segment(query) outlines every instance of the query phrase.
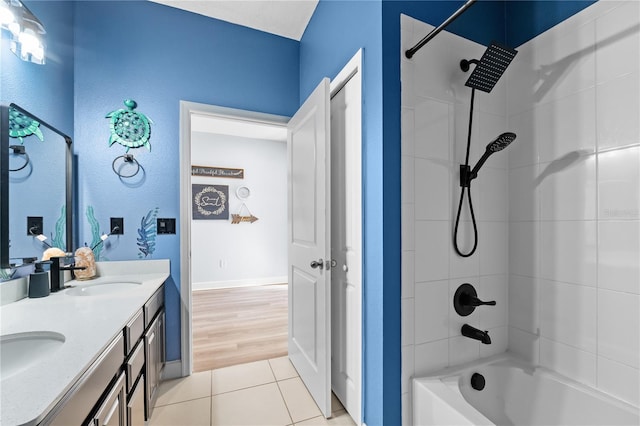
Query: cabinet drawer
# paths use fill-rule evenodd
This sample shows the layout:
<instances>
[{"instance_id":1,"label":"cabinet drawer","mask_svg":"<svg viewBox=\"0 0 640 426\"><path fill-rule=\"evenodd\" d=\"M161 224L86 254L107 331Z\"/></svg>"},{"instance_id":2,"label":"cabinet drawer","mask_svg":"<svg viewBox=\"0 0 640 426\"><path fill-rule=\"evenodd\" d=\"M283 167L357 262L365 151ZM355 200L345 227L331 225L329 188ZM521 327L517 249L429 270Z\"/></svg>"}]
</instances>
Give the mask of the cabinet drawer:
<instances>
[{"instance_id":1,"label":"cabinet drawer","mask_svg":"<svg viewBox=\"0 0 640 426\"><path fill-rule=\"evenodd\" d=\"M120 370L124 359L124 339L121 332L117 337L68 392L41 423L46 424L66 426L81 424L87 417L109 384Z\"/></svg>"},{"instance_id":2,"label":"cabinet drawer","mask_svg":"<svg viewBox=\"0 0 640 426\"><path fill-rule=\"evenodd\" d=\"M145 358L144 357L144 344L141 340L138 344L129 358L126 363L127 383L127 392L130 392L137 378L140 374L144 365Z\"/></svg>"},{"instance_id":3,"label":"cabinet drawer","mask_svg":"<svg viewBox=\"0 0 640 426\"><path fill-rule=\"evenodd\" d=\"M152 321L158 311L163 307L164 303L164 290L162 285L147 302L144 306L144 316L145 328L147 328Z\"/></svg>"},{"instance_id":4,"label":"cabinet drawer","mask_svg":"<svg viewBox=\"0 0 640 426\"><path fill-rule=\"evenodd\" d=\"M125 327L124 331L125 335L125 348L126 354L129 354L138 341L142 335L144 331L145 326L144 321L143 311L141 309L134 317Z\"/></svg>"},{"instance_id":5,"label":"cabinet drawer","mask_svg":"<svg viewBox=\"0 0 640 426\"><path fill-rule=\"evenodd\" d=\"M93 422L94 426L126 426L126 406L124 385L125 379L123 372L109 392L106 398L100 406L94 417Z\"/></svg>"},{"instance_id":6,"label":"cabinet drawer","mask_svg":"<svg viewBox=\"0 0 640 426\"><path fill-rule=\"evenodd\" d=\"M135 389L129 396L129 400L127 404L127 426L144 426L145 421L144 402L144 377L143 375L135 387Z\"/></svg>"}]
</instances>

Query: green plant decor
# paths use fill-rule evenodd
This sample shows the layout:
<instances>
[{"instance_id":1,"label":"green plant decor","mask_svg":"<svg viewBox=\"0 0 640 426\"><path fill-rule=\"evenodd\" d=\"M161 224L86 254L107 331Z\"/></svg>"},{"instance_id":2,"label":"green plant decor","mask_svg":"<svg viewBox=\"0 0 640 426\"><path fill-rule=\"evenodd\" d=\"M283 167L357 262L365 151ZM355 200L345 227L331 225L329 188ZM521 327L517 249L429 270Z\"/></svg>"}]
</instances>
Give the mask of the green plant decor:
<instances>
[{"instance_id":1,"label":"green plant decor","mask_svg":"<svg viewBox=\"0 0 640 426\"><path fill-rule=\"evenodd\" d=\"M86 210L86 216L91 228L92 237L92 241L90 247L93 247L94 256L96 261L102 260L100 258L103 248L100 232L99 224L94 215L94 210L92 206L88 206Z\"/></svg>"},{"instance_id":2,"label":"green plant decor","mask_svg":"<svg viewBox=\"0 0 640 426\"><path fill-rule=\"evenodd\" d=\"M157 231L156 221L159 209L157 206L156 208L149 211L146 215L142 217L140 228L138 230L138 234L137 243L139 251L138 256L141 260L151 256L155 250L155 242Z\"/></svg>"},{"instance_id":3,"label":"green plant decor","mask_svg":"<svg viewBox=\"0 0 640 426\"><path fill-rule=\"evenodd\" d=\"M34 135L41 141L44 141L44 137L40 127L40 123L32 118L24 114L13 108L9 108L9 137L18 138L21 144L24 142L22 138Z\"/></svg>"},{"instance_id":4,"label":"green plant decor","mask_svg":"<svg viewBox=\"0 0 640 426\"><path fill-rule=\"evenodd\" d=\"M56 222L55 227L55 232L52 238L53 247L57 247L66 252L66 231L66 206L63 205L61 208L61 212L59 217Z\"/></svg>"},{"instance_id":5,"label":"green plant decor","mask_svg":"<svg viewBox=\"0 0 640 426\"><path fill-rule=\"evenodd\" d=\"M126 147L126 153L129 149L144 146L150 151L151 147L149 141L151 134L151 125L153 121L145 115L133 110L138 106L134 100L128 99L123 102L127 108L113 111L107 114L105 118L110 118L110 127L111 135L109 141L109 146L111 146L116 142Z\"/></svg>"}]
</instances>

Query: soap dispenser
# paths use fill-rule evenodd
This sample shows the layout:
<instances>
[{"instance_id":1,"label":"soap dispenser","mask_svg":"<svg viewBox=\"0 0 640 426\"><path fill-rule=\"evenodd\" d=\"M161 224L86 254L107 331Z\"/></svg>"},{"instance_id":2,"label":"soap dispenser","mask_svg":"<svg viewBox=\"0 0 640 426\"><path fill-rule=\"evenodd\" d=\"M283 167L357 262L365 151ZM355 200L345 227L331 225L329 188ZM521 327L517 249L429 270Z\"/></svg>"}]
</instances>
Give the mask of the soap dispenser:
<instances>
[{"instance_id":1,"label":"soap dispenser","mask_svg":"<svg viewBox=\"0 0 640 426\"><path fill-rule=\"evenodd\" d=\"M43 269L43 264L51 264L51 261L40 261L35 263L35 271L29 276L28 298L37 298L49 296L50 292L49 273Z\"/></svg>"}]
</instances>

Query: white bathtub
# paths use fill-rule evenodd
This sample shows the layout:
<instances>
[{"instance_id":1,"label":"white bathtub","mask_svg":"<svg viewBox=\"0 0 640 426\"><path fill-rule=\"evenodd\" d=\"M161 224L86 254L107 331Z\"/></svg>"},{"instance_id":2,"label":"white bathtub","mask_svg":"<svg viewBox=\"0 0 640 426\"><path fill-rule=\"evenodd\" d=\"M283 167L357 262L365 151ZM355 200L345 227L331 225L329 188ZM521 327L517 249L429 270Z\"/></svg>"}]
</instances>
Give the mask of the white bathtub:
<instances>
[{"instance_id":1,"label":"white bathtub","mask_svg":"<svg viewBox=\"0 0 640 426\"><path fill-rule=\"evenodd\" d=\"M413 421L415 425L564 425L640 425L640 415L637 408L596 390L585 386L543 368L531 366L507 354L502 354L473 364L444 370L438 374L427 377L413 379ZM473 389L470 383L473 373L483 374L486 383L484 389L480 391Z\"/></svg>"}]
</instances>

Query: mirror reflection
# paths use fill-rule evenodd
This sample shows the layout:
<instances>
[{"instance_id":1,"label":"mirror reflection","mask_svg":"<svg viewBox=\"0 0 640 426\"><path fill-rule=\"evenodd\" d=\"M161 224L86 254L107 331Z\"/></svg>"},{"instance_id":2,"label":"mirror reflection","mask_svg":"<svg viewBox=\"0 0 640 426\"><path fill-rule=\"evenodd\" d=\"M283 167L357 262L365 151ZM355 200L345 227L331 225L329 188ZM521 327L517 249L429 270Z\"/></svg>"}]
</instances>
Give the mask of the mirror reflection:
<instances>
[{"instance_id":1,"label":"mirror reflection","mask_svg":"<svg viewBox=\"0 0 640 426\"><path fill-rule=\"evenodd\" d=\"M2 197L3 221L1 241L2 268L16 267L42 257L43 251L50 247L57 247L65 251L71 247L71 138L61 132L34 114L16 105L3 106L2 119L2 142L3 167L2 174L3 183L6 187L1 191Z\"/></svg>"}]
</instances>

